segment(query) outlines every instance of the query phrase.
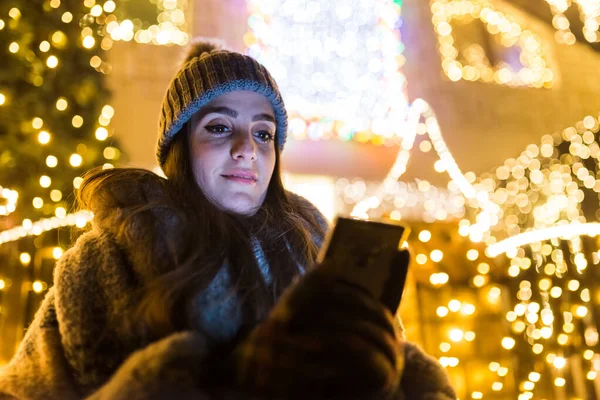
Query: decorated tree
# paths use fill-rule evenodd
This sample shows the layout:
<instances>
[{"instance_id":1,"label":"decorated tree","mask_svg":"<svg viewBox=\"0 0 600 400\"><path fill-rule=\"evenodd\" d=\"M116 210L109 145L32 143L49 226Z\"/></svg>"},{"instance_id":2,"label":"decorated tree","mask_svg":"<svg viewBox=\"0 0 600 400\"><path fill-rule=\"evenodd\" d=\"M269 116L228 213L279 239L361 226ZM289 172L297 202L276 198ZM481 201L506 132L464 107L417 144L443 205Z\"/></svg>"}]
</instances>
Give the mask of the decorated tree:
<instances>
[{"instance_id":1,"label":"decorated tree","mask_svg":"<svg viewBox=\"0 0 600 400\"><path fill-rule=\"evenodd\" d=\"M94 0L11 0L0 3L0 132L0 337L0 361L10 355L44 291L51 284L54 262L70 242L67 226L83 227L90 218L88 213L72 213L73 190L79 186L83 172L95 166L110 168L120 155L112 137L111 119L115 110L108 104L109 94L105 84L105 75L111 69L106 60L106 53L113 41L104 34L107 20L116 6L111 0L96 5Z\"/></svg>"}]
</instances>

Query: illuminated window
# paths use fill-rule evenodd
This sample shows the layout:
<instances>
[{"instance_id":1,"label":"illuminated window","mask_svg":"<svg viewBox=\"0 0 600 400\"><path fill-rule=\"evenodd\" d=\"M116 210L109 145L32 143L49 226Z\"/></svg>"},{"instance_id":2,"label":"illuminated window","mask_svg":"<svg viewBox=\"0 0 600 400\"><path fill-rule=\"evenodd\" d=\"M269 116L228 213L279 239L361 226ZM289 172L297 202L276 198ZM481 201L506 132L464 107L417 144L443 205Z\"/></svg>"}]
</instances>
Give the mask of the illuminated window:
<instances>
[{"instance_id":1,"label":"illuminated window","mask_svg":"<svg viewBox=\"0 0 600 400\"><path fill-rule=\"evenodd\" d=\"M275 77L286 101L286 107L290 113L289 132L296 139L324 139L335 138L380 144L387 142L398 142L408 110L408 101L406 93L406 78L401 69L404 63L403 46L400 36L401 16L401 0L357 0L334 2L330 0L300 1L268 0L249 0L249 32L243 37L249 54L263 63Z\"/></svg>"},{"instance_id":2,"label":"illuminated window","mask_svg":"<svg viewBox=\"0 0 600 400\"><path fill-rule=\"evenodd\" d=\"M432 0L431 4L433 25L438 37L443 69L446 75L453 81L465 80L499 84L511 86L551 87L553 83L553 72L548 66L541 38L535 33L523 27L510 16L496 9L489 0Z\"/></svg>"}]
</instances>

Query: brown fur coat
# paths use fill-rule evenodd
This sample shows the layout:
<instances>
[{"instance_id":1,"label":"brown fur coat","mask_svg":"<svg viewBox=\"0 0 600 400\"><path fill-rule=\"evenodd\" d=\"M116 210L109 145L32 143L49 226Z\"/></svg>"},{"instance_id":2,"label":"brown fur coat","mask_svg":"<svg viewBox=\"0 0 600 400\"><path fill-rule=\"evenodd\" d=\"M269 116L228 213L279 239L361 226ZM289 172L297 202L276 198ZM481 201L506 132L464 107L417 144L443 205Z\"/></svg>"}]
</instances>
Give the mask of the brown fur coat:
<instances>
[{"instance_id":1,"label":"brown fur coat","mask_svg":"<svg viewBox=\"0 0 600 400\"><path fill-rule=\"evenodd\" d=\"M104 198L102 209L92 200L89 205L95 215L91 230L82 235L58 262L53 286L48 292L17 352L9 364L0 371L0 399L136 399L189 398L210 400L248 398L231 388L216 388L208 382L214 351L202 335L192 331L173 334L147 346L121 328L120 312L131 304L133 293L146 282L172 266L172 259L168 256L178 242L172 239L186 235L177 221L182 215L176 210L149 211L138 215L131 221L125 222L128 207L143 204L164 195L165 186L162 179L153 174L141 174L136 182L114 182L115 185L129 184L129 191L109 190L94 195ZM454 392L441 365L408 342L405 347L406 365L398 398L441 400L455 399ZM314 207L298 197L298 207Z\"/></svg>"}]
</instances>

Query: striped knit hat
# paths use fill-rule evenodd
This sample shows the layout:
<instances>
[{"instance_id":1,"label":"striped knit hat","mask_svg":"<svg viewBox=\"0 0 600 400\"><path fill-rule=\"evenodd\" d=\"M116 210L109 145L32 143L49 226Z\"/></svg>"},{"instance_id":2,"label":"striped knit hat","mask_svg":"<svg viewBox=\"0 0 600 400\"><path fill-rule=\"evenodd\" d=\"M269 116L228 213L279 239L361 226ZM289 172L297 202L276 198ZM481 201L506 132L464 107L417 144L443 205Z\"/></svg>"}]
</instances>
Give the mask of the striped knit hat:
<instances>
[{"instance_id":1,"label":"striped knit hat","mask_svg":"<svg viewBox=\"0 0 600 400\"><path fill-rule=\"evenodd\" d=\"M192 42L182 65L169 86L162 103L162 109L159 124L159 135L157 147L157 158L160 166L163 167L173 138L191 118L202 107L221 94L234 91L252 91L263 95L269 100L273 107L276 124L276 140L283 151L287 133L287 115L281 95L275 81L265 67L252 58L248 56L221 48L216 42L200 39Z\"/></svg>"}]
</instances>

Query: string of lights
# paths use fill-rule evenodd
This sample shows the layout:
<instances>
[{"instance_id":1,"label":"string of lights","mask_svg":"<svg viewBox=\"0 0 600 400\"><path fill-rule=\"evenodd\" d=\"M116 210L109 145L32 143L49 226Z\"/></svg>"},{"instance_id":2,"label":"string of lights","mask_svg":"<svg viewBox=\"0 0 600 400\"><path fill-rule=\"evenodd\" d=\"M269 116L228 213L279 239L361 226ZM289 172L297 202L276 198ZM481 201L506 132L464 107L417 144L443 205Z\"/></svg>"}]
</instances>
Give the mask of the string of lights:
<instances>
[{"instance_id":1,"label":"string of lights","mask_svg":"<svg viewBox=\"0 0 600 400\"><path fill-rule=\"evenodd\" d=\"M582 31L586 40L591 43L595 43L600 41L600 36L599 32L600 24L600 0L544 0L548 3L553 14L552 24L557 29L556 38L558 42L571 45L576 43L576 38L571 29L571 24L565 14L572 5L576 5L579 10L581 20L584 24Z\"/></svg>"},{"instance_id":2,"label":"string of lights","mask_svg":"<svg viewBox=\"0 0 600 400\"><path fill-rule=\"evenodd\" d=\"M519 24L514 18L496 9L492 2L488 0L431 0L431 8L433 15L432 20L439 44L439 51L442 57L442 67L449 79L453 81L465 80L470 81L479 81L511 86L527 86L539 88L544 87L552 87L554 75L551 69L549 68L541 38L535 33ZM457 38L453 34L453 21L470 22L479 19L485 26L489 35L499 35L499 43L506 48L517 46L520 51L519 59L521 66L517 71L510 63L504 62L497 65L492 65L484 49L477 43L466 44L457 42Z\"/></svg>"}]
</instances>

